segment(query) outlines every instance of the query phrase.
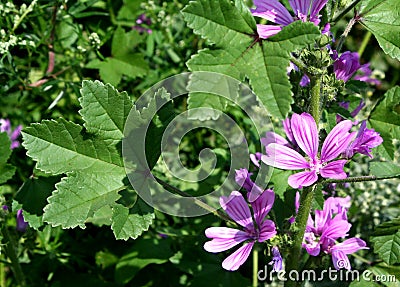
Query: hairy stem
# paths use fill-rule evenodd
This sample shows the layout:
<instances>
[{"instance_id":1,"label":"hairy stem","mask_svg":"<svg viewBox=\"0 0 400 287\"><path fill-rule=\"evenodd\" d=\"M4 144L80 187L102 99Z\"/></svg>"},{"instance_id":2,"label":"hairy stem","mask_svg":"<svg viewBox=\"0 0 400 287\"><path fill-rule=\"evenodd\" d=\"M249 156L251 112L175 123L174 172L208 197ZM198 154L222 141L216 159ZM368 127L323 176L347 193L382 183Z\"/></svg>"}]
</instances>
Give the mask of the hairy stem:
<instances>
[{"instance_id":1,"label":"hairy stem","mask_svg":"<svg viewBox=\"0 0 400 287\"><path fill-rule=\"evenodd\" d=\"M310 113L313 117L316 123L317 127L318 127L320 117L321 93L321 85L322 81L321 76L314 76L310 78L311 88L311 92L310 90L311 95L310 108Z\"/></svg>"},{"instance_id":2,"label":"hairy stem","mask_svg":"<svg viewBox=\"0 0 400 287\"><path fill-rule=\"evenodd\" d=\"M291 248L290 253L287 260L287 268L286 273L290 272L291 270L295 270L299 271L300 264L300 257L302 248L302 244L307 222L310 213L315 191L317 184L304 189L301 194L300 203L299 209L296 217L295 224L296 230L293 235L293 244ZM285 282L285 287L296 287L298 282L289 280Z\"/></svg>"},{"instance_id":3,"label":"hairy stem","mask_svg":"<svg viewBox=\"0 0 400 287\"><path fill-rule=\"evenodd\" d=\"M6 243L5 247L5 251L7 256L10 260L12 269L18 285L19 286L21 287L26 286L25 278L20 264L16 253L16 247L12 237L10 235L7 229L7 226L3 226L2 230L2 234L4 238Z\"/></svg>"},{"instance_id":4,"label":"hairy stem","mask_svg":"<svg viewBox=\"0 0 400 287\"><path fill-rule=\"evenodd\" d=\"M345 179L327 179L321 182L322 184L337 183L342 183L359 182L372 181L389 179L400 178L400 174L395 175L385 176L380 177L372 175L368 176L353 177L349 177Z\"/></svg>"},{"instance_id":5,"label":"hairy stem","mask_svg":"<svg viewBox=\"0 0 400 287\"><path fill-rule=\"evenodd\" d=\"M343 45L346 38L354 25L358 20L358 16L357 15L351 19L345 29L342 35L340 36L338 44L336 49L338 53L340 51Z\"/></svg>"},{"instance_id":6,"label":"hairy stem","mask_svg":"<svg viewBox=\"0 0 400 287\"><path fill-rule=\"evenodd\" d=\"M252 253L253 251L253 278L252 287L257 287L258 285L258 251L257 247L254 247Z\"/></svg>"}]
</instances>

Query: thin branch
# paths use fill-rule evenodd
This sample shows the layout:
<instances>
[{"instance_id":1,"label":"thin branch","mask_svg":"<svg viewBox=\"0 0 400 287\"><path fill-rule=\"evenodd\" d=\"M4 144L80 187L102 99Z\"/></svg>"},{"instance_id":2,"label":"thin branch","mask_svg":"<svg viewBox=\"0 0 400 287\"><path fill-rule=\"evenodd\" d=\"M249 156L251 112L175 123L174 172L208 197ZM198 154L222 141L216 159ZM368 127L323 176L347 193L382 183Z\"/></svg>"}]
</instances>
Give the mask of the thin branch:
<instances>
[{"instance_id":1,"label":"thin branch","mask_svg":"<svg viewBox=\"0 0 400 287\"><path fill-rule=\"evenodd\" d=\"M192 199L195 204L204 209L215 215L228 222L232 222L232 220L223 213L220 211L210 206L204 202L181 190L171 185L159 178L153 175L156 181L160 184L165 188L182 196L187 197Z\"/></svg>"},{"instance_id":2,"label":"thin branch","mask_svg":"<svg viewBox=\"0 0 400 287\"><path fill-rule=\"evenodd\" d=\"M352 3L340 12L339 13L338 15L333 18L332 22L335 23L343 17L352 9L362 0L354 0Z\"/></svg>"},{"instance_id":3,"label":"thin branch","mask_svg":"<svg viewBox=\"0 0 400 287\"><path fill-rule=\"evenodd\" d=\"M361 182L372 181L389 179L400 178L400 174L395 175L387 176L380 177L372 175L368 176L353 177L349 177L345 179L327 179L323 181L319 182L322 184L337 183L344 183L357 182Z\"/></svg>"}]
</instances>

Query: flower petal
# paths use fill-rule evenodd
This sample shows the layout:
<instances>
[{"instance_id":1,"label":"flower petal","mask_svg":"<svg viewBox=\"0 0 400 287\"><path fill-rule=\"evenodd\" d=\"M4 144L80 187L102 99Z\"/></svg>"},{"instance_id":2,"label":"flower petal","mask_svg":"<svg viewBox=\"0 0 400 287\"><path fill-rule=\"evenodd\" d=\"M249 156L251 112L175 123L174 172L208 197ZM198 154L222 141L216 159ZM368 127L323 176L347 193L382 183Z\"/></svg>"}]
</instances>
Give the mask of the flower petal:
<instances>
[{"instance_id":1,"label":"flower petal","mask_svg":"<svg viewBox=\"0 0 400 287\"><path fill-rule=\"evenodd\" d=\"M267 1L263 0L252 0L257 9L252 9L251 12L253 16L257 16L268 20L277 24L288 25L293 22L293 18L285 7L277 0L271 0Z\"/></svg>"},{"instance_id":2,"label":"flower petal","mask_svg":"<svg viewBox=\"0 0 400 287\"><path fill-rule=\"evenodd\" d=\"M333 128L326 138L323 144L321 151L321 163L327 162L335 158L340 154L345 151L349 144L352 140L354 138L354 134L350 133L349 132L352 126L352 122L349 120L342 121Z\"/></svg>"},{"instance_id":3,"label":"flower petal","mask_svg":"<svg viewBox=\"0 0 400 287\"><path fill-rule=\"evenodd\" d=\"M337 244L331 248L332 251L337 250L339 250L346 254L351 254L361 249L368 249L370 248L366 247L366 242L359 238L351 238Z\"/></svg>"},{"instance_id":4,"label":"flower petal","mask_svg":"<svg viewBox=\"0 0 400 287\"><path fill-rule=\"evenodd\" d=\"M347 178L347 174L343 171L344 165L346 164L347 160L338 160L329 163L320 169L320 173L322 177L327 178L339 179L343 179Z\"/></svg>"},{"instance_id":5,"label":"flower petal","mask_svg":"<svg viewBox=\"0 0 400 287\"><path fill-rule=\"evenodd\" d=\"M246 244L245 244L225 259L222 263L222 267L227 270L231 271L235 271L236 270L247 260L254 245L254 242L250 242Z\"/></svg>"},{"instance_id":6,"label":"flower petal","mask_svg":"<svg viewBox=\"0 0 400 287\"><path fill-rule=\"evenodd\" d=\"M323 238L327 238L335 240L346 236L351 227L351 225L347 220L343 220L340 216L335 216L331 221L330 219L329 224L326 225L322 234L321 239L322 240Z\"/></svg>"},{"instance_id":7,"label":"flower petal","mask_svg":"<svg viewBox=\"0 0 400 287\"><path fill-rule=\"evenodd\" d=\"M303 171L305 172L300 172L289 176L288 180L288 184L292 187L297 189L299 188L306 187L311 185L315 182L317 181L318 177L315 171Z\"/></svg>"},{"instance_id":8,"label":"flower petal","mask_svg":"<svg viewBox=\"0 0 400 287\"><path fill-rule=\"evenodd\" d=\"M310 5L310 0L289 0L289 3L295 13L297 17L303 21L303 22L306 21L307 17L309 13Z\"/></svg>"},{"instance_id":9,"label":"flower petal","mask_svg":"<svg viewBox=\"0 0 400 287\"><path fill-rule=\"evenodd\" d=\"M272 220L266 220L261 224L260 228L260 232L258 240L259 242L263 242L275 236L277 233L276 229L275 224Z\"/></svg>"},{"instance_id":10,"label":"flower petal","mask_svg":"<svg viewBox=\"0 0 400 287\"><path fill-rule=\"evenodd\" d=\"M253 222L249 207L241 193L237 191L232 191L229 197L221 196L220 201L220 205L225 211L235 222L244 227L249 228L254 228Z\"/></svg>"},{"instance_id":11,"label":"flower petal","mask_svg":"<svg viewBox=\"0 0 400 287\"><path fill-rule=\"evenodd\" d=\"M306 113L302 113L301 115L293 114L291 120L291 128L295 139L298 145L311 159L315 159L317 155L318 151L318 145L319 141L318 136L318 130L314 118L310 114Z\"/></svg>"},{"instance_id":12,"label":"flower petal","mask_svg":"<svg viewBox=\"0 0 400 287\"><path fill-rule=\"evenodd\" d=\"M204 245L204 249L209 252L215 253L224 251L229 249L250 238L247 233L237 229L222 227L213 227L205 229L205 233L208 238L213 238L212 240L205 243Z\"/></svg>"},{"instance_id":13,"label":"flower petal","mask_svg":"<svg viewBox=\"0 0 400 287\"><path fill-rule=\"evenodd\" d=\"M265 39L275 35L281 31L282 29L280 26L272 25L257 24L257 34L258 34L260 38Z\"/></svg>"},{"instance_id":14,"label":"flower petal","mask_svg":"<svg viewBox=\"0 0 400 287\"><path fill-rule=\"evenodd\" d=\"M267 147L269 144L274 143L282 145L288 145L289 143L286 139L279 135L273 132L266 132L266 137L261 138L261 144Z\"/></svg>"},{"instance_id":15,"label":"flower petal","mask_svg":"<svg viewBox=\"0 0 400 287\"><path fill-rule=\"evenodd\" d=\"M260 167L260 162L262 154L259 152L254 153L256 154L250 154L250 158L252 162L256 167Z\"/></svg>"},{"instance_id":16,"label":"flower petal","mask_svg":"<svg viewBox=\"0 0 400 287\"><path fill-rule=\"evenodd\" d=\"M351 266L348 258L346 254L343 252L339 250L334 250L336 251L332 251L332 259L335 269L337 269L338 270L343 268L349 270L351 269Z\"/></svg>"},{"instance_id":17,"label":"flower petal","mask_svg":"<svg viewBox=\"0 0 400 287\"><path fill-rule=\"evenodd\" d=\"M328 0L313 0L312 6L310 12L310 21L317 25L318 25L320 21L319 18L319 13L326 4L327 4Z\"/></svg>"},{"instance_id":18,"label":"flower petal","mask_svg":"<svg viewBox=\"0 0 400 287\"><path fill-rule=\"evenodd\" d=\"M267 155L262 155L261 160L266 164L278 168L290 170L297 170L302 169L309 168L309 164L304 157L294 150L288 147L281 145L276 144L272 143L266 147L266 151Z\"/></svg>"},{"instance_id":19,"label":"flower petal","mask_svg":"<svg viewBox=\"0 0 400 287\"><path fill-rule=\"evenodd\" d=\"M274 203L275 196L274 192L270 189L267 189L254 201L251 204L254 214L254 218L259 227L261 224L272 207Z\"/></svg>"}]
</instances>

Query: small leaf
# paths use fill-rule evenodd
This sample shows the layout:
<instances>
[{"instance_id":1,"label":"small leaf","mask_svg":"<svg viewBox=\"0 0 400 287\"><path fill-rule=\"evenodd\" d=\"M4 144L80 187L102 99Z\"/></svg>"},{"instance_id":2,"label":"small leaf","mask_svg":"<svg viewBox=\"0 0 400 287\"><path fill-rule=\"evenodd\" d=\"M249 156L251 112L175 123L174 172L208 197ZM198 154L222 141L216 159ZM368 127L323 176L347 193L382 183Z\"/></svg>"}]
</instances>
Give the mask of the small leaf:
<instances>
[{"instance_id":1,"label":"small leaf","mask_svg":"<svg viewBox=\"0 0 400 287\"><path fill-rule=\"evenodd\" d=\"M386 222L377 227L371 240L374 244L374 252L378 254L387 264L392 265L400 262L400 219L398 218L388 222Z\"/></svg>"},{"instance_id":2,"label":"small leaf","mask_svg":"<svg viewBox=\"0 0 400 287\"><path fill-rule=\"evenodd\" d=\"M400 176L400 166L392 162L371 162L370 165L370 172L371 174L379 177L383 177Z\"/></svg>"},{"instance_id":3,"label":"small leaf","mask_svg":"<svg viewBox=\"0 0 400 287\"><path fill-rule=\"evenodd\" d=\"M148 205L139 197L133 208L129 209L119 204L113 205L113 212L112 223L111 227L117 240L120 239L127 240L131 238L135 239L148 229L152 222L155 217L153 208Z\"/></svg>"},{"instance_id":4,"label":"small leaf","mask_svg":"<svg viewBox=\"0 0 400 287\"><path fill-rule=\"evenodd\" d=\"M387 155L393 160L394 158L394 153L395 149L393 143L393 139L400 137L400 114L396 113L396 108L400 103L400 87L396 86L385 93L383 98L374 109L371 113L369 123L380 135L383 139L382 147L378 147L385 152L384 156Z\"/></svg>"}]
</instances>

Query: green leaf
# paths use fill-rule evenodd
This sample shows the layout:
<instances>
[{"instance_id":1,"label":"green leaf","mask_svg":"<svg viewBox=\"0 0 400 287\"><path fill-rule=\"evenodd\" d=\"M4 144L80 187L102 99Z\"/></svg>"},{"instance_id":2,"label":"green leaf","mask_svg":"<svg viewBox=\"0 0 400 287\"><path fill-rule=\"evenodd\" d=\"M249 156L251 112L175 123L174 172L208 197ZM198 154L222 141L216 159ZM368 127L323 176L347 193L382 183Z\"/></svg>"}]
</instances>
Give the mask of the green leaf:
<instances>
[{"instance_id":1,"label":"green leaf","mask_svg":"<svg viewBox=\"0 0 400 287\"><path fill-rule=\"evenodd\" d=\"M289 187L288 182L288 177L293 173L290 171L286 170L282 170L275 168L274 167L273 172L270 181L273 185L275 194L279 196L283 201L284 197L284 194Z\"/></svg>"},{"instance_id":2,"label":"green leaf","mask_svg":"<svg viewBox=\"0 0 400 287\"><path fill-rule=\"evenodd\" d=\"M148 71L148 65L141 53L135 53L134 49L138 44L142 42L144 38L136 31L132 30L128 32L124 32L124 28L118 27L113 36L111 51L112 57L107 57L103 62L97 59L92 61L87 64L87 68L99 69L101 79L105 82L109 83L115 86L119 84L123 75L132 78L143 77Z\"/></svg>"},{"instance_id":3,"label":"green leaf","mask_svg":"<svg viewBox=\"0 0 400 287\"><path fill-rule=\"evenodd\" d=\"M109 57L104 61L96 60L89 62L86 67L88 68L99 69L101 79L105 82L109 83L115 86L119 84L121 80L123 75L131 78L135 78L144 76L148 72L148 67L147 63L144 59L142 54L136 53L137 54L132 54L127 58L123 60L118 59Z\"/></svg>"},{"instance_id":4,"label":"green leaf","mask_svg":"<svg viewBox=\"0 0 400 287\"><path fill-rule=\"evenodd\" d=\"M80 113L85 122L84 125L88 132L95 134L105 139L110 140L114 143L120 141L123 137L123 133L126 119L132 107L132 103L126 92L120 93L109 84L105 85L98 81L83 81L81 92L82 96L79 100L82 107Z\"/></svg>"},{"instance_id":5,"label":"green leaf","mask_svg":"<svg viewBox=\"0 0 400 287\"><path fill-rule=\"evenodd\" d=\"M373 175L380 177L400 176L400 166L392 162L371 162L370 165L370 173Z\"/></svg>"},{"instance_id":6,"label":"green leaf","mask_svg":"<svg viewBox=\"0 0 400 287\"><path fill-rule=\"evenodd\" d=\"M64 228L71 228L78 227L85 228L85 222L89 217L93 217L94 212L107 205L113 205L120 196L118 193L123 187L122 181L126 174L116 173L109 172L108 174L97 174L91 173L87 174L77 173L71 173L67 178L63 178L60 183L56 184L57 189L48 199L49 204L44 209L44 213L43 220L54 226L60 225Z\"/></svg>"},{"instance_id":7,"label":"green leaf","mask_svg":"<svg viewBox=\"0 0 400 287\"><path fill-rule=\"evenodd\" d=\"M367 29L373 33L384 52L390 56L399 60L400 60L400 37L397 36L400 34L400 2L397 0L385 0L383 1L366 1L361 8L361 22Z\"/></svg>"},{"instance_id":8,"label":"green leaf","mask_svg":"<svg viewBox=\"0 0 400 287\"><path fill-rule=\"evenodd\" d=\"M1 134L0 132L0 184L4 183L10 179L14 174L16 170L16 168L10 164L6 163L10 156L12 152L10 148L11 143L9 138L6 132L2 132Z\"/></svg>"},{"instance_id":9,"label":"green leaf","mask_svg":"<svg viewBox=\"0 0 400 287\"><path fill-rule=\"evenodd\" d=\"M226 0L202 0L200 1L191 1L182 11L183 16L189 27L193 29L195 33L200 35L205 38L222 47L227 47L234 43L238 45L245 45L251 43L251 35L255 35L256 27L254 19L252 20L249 10L243 9L243 6L236 1L237 5L236 7Z\"/></svg>"},{"instance_id":10,"label":"green leaf","mask_svg":"<svg viewBox=\"0 0 400 287\"><path fill-rule=\"evenodd\" d=\"M23 146L28 150L27 154L37 162L37 168L48 173L55 175L63 173L89 170L92 173L105 174L112 172L121 174L125 173L121 157L115 147L95 137L88 137L83 135L82 127L78 125L60 118L58 121L50 120L52 121L45 120L38 124L33 124L22 132L24 141Z\"/></svg>"},{"instance_id":11,"label":"green leaf","mask_svg":"<svg viewBox=\"0 0 400 287\"><path fill-rule=\"evenodd\" d=\"M394 153L395 149L393 143L393 139L400 137L400 114L398 108L400 105L400 87L396 86L385 93L384 97L374 109L371 114L369 121L369 124L380 134L383 139L382 148L386 155L390 157L393 161L394 157Z\"/></svg>"},{"instance_id":12,"label":"green leaf","mask_svg":"<svg viewBox=\"0 0 400 287\"><path fill-rule=\"evenodd\" d=\"M147 230L155 217L153 208L148 205L139 197L133 208L130 209L117 203L113 208L113 212L112 223L111 227L115 235L116 239L122 239L127 240L131 238L135 239L142 234L142 232Z\"/></svg>"},{"instance_id":13,"label":"green leaf","mask_svg":"<svg viewBox=\"0 0 400 287\"><path fill-rule=\"evenodd\" d=\"M136 273L145 267L150 264L161 264L169 261L168 260L173 254L170 247L171 241L163 239L141 239L135 242L131 250L125 253L125 255L121 257L116 265L115 270L115 278L118 283L127 284L136 274Z\"/></svg>"},{"instance_id":14,"label":"green leaf","mask_svg":"<svg viewBox=\"0 0 400 287\"><path fill-rule=\"evenodd\" d=\"M29 226L37 230L39 228L43 225L43 209L47 204L47 199L52 193L55 189L55 185L60 179L59 175L52 177L48 177L30 178L26 180L16 195L15 200L20 204L21 204L24 211L24 218L29 224Z\"/></svg>"},{"instance_id":15,"label":"green leaf","mask_svg":"<svg viewBox=\"0 0 400 287\"><path fill-rule=\"evenodd\" d=\"M240 1L235 1L235 6L228 0L217 1L213 0L200 0L189 4L183 11L184 17L190 27L194 29L194 32L213 42L219 49L201 51L186 63L191 71L204 71L221 73L235 78L240 81L248 79L253 90L272 116L279 118L285 118L291 109L292 97L291 86L287 76L286 68L289 64L292 52L313 43L320 33L317 27L311 23L296 22L284 27L282 31L275 36L265 41L257 38L255 25L248 8ZM190 92L189 97L189 108L196 108L205 106L224 110L228 102L223 98L217 102L215 96L196 95ZM197 118L202 119L215 117L215 115L198 113ZM202 87L206 87L209 83L205 81Z\"/></svg>"},{"instance_id":16,"label":"green leaf","mask_svg":"<svg viewBox=\"0 0 400 287\"><path fill-rule=\"evenodd\" d=\"M387 264L392 265L400 262L400 217L391 221L384 223L377 227L371 240L374 244L374 252L378 254Z\"/></svg>"}]
</instances>

